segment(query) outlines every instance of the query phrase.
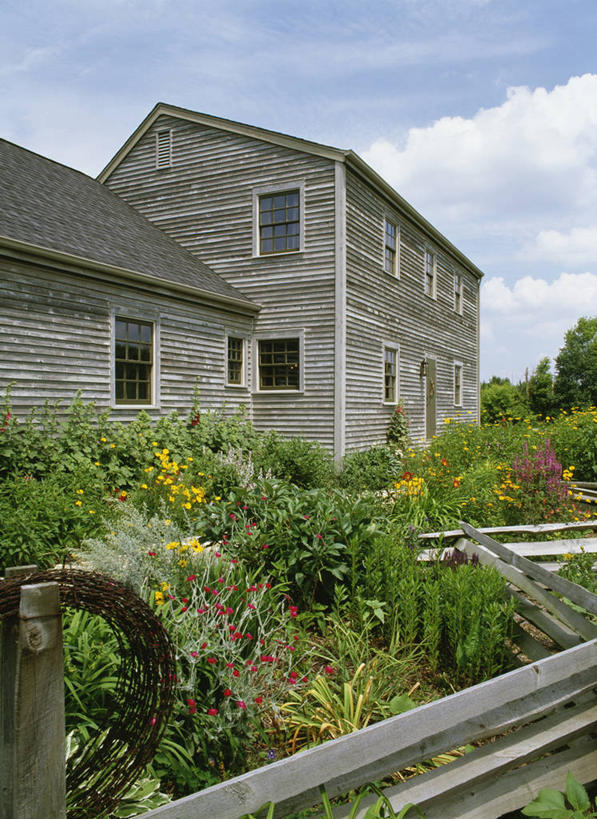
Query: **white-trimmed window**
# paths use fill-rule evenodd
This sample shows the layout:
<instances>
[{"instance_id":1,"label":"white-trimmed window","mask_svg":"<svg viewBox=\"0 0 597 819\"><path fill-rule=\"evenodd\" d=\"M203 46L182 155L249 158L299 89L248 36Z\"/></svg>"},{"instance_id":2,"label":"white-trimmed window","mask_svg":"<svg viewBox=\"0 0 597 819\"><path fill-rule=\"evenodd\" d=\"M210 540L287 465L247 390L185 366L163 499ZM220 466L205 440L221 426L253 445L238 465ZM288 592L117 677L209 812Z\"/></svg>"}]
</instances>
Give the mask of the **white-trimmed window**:
<instances>
[{"instance_id":1,"label":"white-trimmed window","mask_svg":"<svg viewBox=\"0 0 597 819\"><path fill-rule=\"evenodd\" d=\"M171 167L172 163L172 129L161 129L156 132L156 169L159 169Z\"/></svg>"},{"instance_id":2,"label":"white-trimmed window","mask_svg":"<svg viewBox=\"0 0 597 819\"><path fill-rule=\"evenodd\" d=\"M263 338L257 340L258 375L259 383L257 388L261 391L301 391L301 338L297 336L286 338Z\"/></svg>"},{"instance_id":3,"label":"white-trimmed window","mask_svg":"<svg viewBox=\"0 0 597 819\"><path fill-rule=\"evenodd\" d=\"M424 293L432 298L436 299L436 255L430 249L425 249L424 254Z\"/></svg>"},{"instance_id":4,"label":"white-trimmed window","mask_svg":"<svg viewBox=\"0 0 597 819\"><path fill-rule=\"evenodd\" d=\"M458 314L462 315L463 309L463 282L462 275L456 271L453 278L454 300L454 309Z\"/></svg>"},{"instance_id":5,"label":"white-trimmed window","mask_svg":"<svg viewBox=\"0 0 597 819\"><path fill-rule=\"evenodd\" d=\"M255 189L253 193L254 224L253 255L260 256L295 253L303 249L304 241L304 184L300 183Z\"/></svg>"},{"instance_id":6,"label":"white-trimmed window","mask_svg":"<svg viewBox=\"0 0 597 819\"><path fill-rule=\"evenodd\" d=\"M229 335L226 342L227 351L226 374L226 384L229 386L236 386L241 387L245 385L246 381L245 377L246 367L246 338Z\"/></svg>"},{"instance_id":7,"label":"white-trimmed window","mask_svg":"<svg viewBox=\"0 0 597 819\"><path fill-rule=\"evenodd\" d=\"M386 344L383 348L384 385L383 388L383 401L387 404L397 404L399 395L399 349L397 345L393 345Z\"/></svg>"},{"instance_id":8,"label":"white-trimmed window","mask_svg":"<svg viewBox=\"0 0 597 819\"><path fill-rule=\"evenodd\" d=\"M399 226L393 221L385 219L384 242L384 271L395 276L399 276L400 231Z\"/></svg>"},{"instance_id":9,"label":"white-trimmed window","mask_svg":"<svg viewBox=\"0 0 597 819\"><path fill-rule=\"evenodd\" d=\"M463 404L463 366L461 362L454 362L454 405L461 408Z\"/></svg>"},{"instance_id":10,"label":"white-trimmed window","mask_svg":"<svg viewBox=\"0 0 597 819\"><path fill-rule=\"evenodd\" d=\"M114 375L114 401L116 405L151 405L155 403L155 370L154 357L155 335L153 322L116 315L114 321L113 369Z\"/></svg>"}]
</instances>

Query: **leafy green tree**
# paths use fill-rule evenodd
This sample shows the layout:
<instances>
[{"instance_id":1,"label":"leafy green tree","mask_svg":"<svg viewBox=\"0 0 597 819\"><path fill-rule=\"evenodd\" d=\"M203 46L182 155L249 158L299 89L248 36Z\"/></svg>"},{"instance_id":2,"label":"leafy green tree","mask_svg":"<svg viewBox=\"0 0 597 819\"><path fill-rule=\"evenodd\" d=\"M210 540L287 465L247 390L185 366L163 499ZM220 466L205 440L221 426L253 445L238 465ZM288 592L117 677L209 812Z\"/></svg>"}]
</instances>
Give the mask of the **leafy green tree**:
<instances>
[{"instance_id":1,"label":"leafy green tree","mask_svg":"<svg viewBox=\"0 0 597 819\"><path fill-rule=\"evenodd\" d=\"M550 367L550 359L547 357L542 358L528 381L527 388L527 393L530 410L535 414L545 416L553 414L555 406L553 379Z\"/></svg>"},{"instance_id":2,"label":"leafy green tree","mask_svg":"<svg viewBox=\"0 0 597 819\"><path fill-rule=\"evenodd\" d=\"M563 409L568 409L573 406L585 407L597 404L597 318L581 317L574 328L567 331L564 345L561 349L556 359L556 376L554 384L554 393L558 406Z\"/></svg>"},{"instance_id":3,"label":"leafy green tree","mask_svg":"<svg viewBox=\"0 0 597 819\"><path fill-rule=\"evenodd\" d=\"M495 423L507 418L524 418L529 412L529 408L525 399L524 390L520 385L513 385L509 379L493 376L490 381L481 385L481 419L483 423Z\"/></svg>"}]
</instances>

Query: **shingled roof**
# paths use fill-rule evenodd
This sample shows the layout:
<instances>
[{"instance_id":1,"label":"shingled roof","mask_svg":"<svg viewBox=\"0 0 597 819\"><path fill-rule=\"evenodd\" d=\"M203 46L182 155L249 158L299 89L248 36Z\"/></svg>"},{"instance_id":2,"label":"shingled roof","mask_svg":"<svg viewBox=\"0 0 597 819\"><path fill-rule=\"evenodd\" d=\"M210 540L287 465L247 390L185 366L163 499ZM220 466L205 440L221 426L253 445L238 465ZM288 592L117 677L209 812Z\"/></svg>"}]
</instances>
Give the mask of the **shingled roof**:
<instances>
[{"instance_id":1,"label":"shingled roof","mask_svg":"<svg viewBox=\"0 0 597 819\"><path fill-rule=\"evenodd\" d=\"M43 248L156 279L162 284L167 283L192 288L224 299L246 304L247 308L255 310L257 306L205 264L156 227L110 190L89 176L0 138L0 238L15 240L37 248Z\"/></svg>"}]
</instances>

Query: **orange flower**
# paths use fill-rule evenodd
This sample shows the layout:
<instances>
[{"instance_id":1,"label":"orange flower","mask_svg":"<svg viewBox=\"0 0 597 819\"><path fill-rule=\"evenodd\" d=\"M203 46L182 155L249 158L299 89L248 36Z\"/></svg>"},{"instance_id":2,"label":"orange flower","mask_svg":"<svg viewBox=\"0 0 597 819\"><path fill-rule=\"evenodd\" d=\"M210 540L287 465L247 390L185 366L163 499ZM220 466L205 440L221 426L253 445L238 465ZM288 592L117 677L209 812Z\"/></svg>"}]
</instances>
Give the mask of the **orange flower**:
<instances>
[{"instance_id":1,"label":"orange flower","mask_svg":"<svg viewBox=\"0 0 597 819\"><path fill-rule=\"evenodd\" d=\"M456 478L453 481L453 488L458 488L460 485L460 480Z\"/></svg>"},{"instance_id":2,"label":"orange flower","mask_svg":"<svg viewBox=\"0 0 597 819\"><path fill-rule=\"evenodd\" d=\"M449 466L448 461L444 458L441 459L441 464L446 467Z\"/></svg>"}]
</instances>

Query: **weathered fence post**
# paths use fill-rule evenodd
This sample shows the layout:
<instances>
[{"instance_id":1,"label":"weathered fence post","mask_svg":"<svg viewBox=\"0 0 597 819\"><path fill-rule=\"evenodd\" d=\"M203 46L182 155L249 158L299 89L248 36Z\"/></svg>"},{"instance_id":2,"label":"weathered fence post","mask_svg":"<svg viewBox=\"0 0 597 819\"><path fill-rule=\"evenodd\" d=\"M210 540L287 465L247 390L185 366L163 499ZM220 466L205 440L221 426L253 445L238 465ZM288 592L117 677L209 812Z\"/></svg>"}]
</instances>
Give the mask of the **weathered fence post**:
<instances>
[{"instance_id":1,"label":"weathered fence post","mask_svg":"<svg viewBox=\"0 0 597 819\"><path fill-rule=\"evenodd\" d=\"M64 693L62 631L58 582L21 586L19 615L2 623L0 679L0 819L61 819L65 815ZM7 577L20 572L7 572Z\"/></svg>"}]
</instances>

